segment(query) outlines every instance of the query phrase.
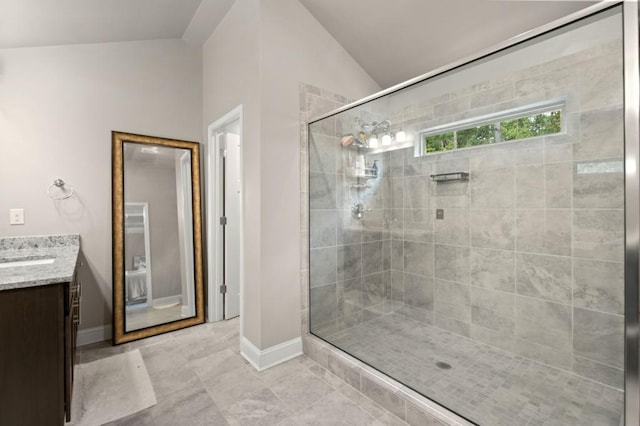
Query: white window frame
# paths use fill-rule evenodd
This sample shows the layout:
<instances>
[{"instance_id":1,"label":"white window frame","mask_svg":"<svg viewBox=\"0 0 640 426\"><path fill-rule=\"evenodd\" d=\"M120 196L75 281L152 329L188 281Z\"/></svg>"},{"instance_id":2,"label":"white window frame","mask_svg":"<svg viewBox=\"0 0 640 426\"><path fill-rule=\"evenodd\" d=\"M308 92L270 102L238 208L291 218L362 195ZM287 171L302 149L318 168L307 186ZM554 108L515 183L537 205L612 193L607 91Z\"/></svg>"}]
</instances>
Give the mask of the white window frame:
<instances>
[{"instance_id":1,"label":"white window frame","mask_svg":"<svg viewBox=\"0 0 640 426\"><path fill-rule=\"evenodd\" d=\"M566 133L566 98L562 97L497 112L436 126L419 131L419 142L416 146L416 156L421 156L439 154L465 149L477 148L485 146L519 141L546 136ZM426 152L425 137L464 130L472 128L491 124L499 126L501 122L545 113L558 110L561 110L561 128L560 132L546 135L536 136L528 138L516 139L506 141L498 140L491 144L479 145L471 147L457 147L452 150L431 152Z\"/></svg>"}]
</instances>

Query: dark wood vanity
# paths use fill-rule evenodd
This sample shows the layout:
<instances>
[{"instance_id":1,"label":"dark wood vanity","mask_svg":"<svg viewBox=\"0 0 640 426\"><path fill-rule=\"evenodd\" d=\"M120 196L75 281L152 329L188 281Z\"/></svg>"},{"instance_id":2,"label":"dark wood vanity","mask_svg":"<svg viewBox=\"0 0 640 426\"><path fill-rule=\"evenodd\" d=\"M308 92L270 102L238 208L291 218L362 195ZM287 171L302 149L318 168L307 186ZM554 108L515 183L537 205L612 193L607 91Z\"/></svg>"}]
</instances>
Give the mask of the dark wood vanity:
<instances>
[{"instance_id":1,"label":"dark wood vanity","mask_svg":"<svg viewBox=\"0 0 640 426\"><path fill-rule=\"evenodd\" d=\"M13 288L0 289L0 356L0 425L42 426L51 425L61 425L70 420L77 330L79 321L80 283L77 278L77 267L71 264L71 276L63 276L64 281ZM48 280L55 281L55 277Z\"/></svg>"}]
</instances>

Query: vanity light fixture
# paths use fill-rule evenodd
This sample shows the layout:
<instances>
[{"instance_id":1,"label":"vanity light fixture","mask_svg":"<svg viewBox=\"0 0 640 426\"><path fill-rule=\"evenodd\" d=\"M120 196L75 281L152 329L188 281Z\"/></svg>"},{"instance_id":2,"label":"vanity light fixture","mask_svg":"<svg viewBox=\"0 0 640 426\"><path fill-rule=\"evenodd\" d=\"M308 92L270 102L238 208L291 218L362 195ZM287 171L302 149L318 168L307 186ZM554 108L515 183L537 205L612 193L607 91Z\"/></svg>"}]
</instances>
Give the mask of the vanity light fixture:
<instances>
[{"instance_id":1,"label":"vanity light fixture","mask_svg":"<svg viewBox=\"0 0 640 426\"><path fill-rule=\"evenodd\" d=\"M406 135L404 131L403 130L399 130L396 134L395 136L395 140L398 142L405 142L406 140Z\"/></svg>"},{"instance_id":2,"label":"vanity light fixture","mask_svg":"<svg viewBox=\"0 0 640 426\"><path fill-rule=\"evenodd\" d=\"M378 144L379 146L377 135L372 135L368 140L368 144L369 148L378 148ZM383 145L384 143L384 136L383 138Z\"/></svg>"},{"instance_id":3,"label":"vanity light fixture","mask_svg":"<svg viewBox=\"0 0 640 426\"><path fill-rule=\"evenodd\" d=\"M382 144L383 146L387 146L391 144L392 140L392 139L389 133L386 133L382 138Z\"/></svg>"}]
</instances>

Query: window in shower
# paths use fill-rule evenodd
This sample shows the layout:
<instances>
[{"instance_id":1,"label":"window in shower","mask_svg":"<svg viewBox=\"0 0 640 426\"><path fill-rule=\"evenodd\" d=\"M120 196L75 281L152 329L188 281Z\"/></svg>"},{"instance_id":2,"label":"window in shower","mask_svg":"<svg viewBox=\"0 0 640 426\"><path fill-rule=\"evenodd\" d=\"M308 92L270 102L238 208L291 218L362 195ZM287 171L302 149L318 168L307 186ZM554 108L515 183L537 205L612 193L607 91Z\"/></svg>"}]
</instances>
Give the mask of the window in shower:
<instances>
[{"instance_id":1,"label":"window in shower","mask_svg":"<svg viewBox=\"0 0 640 426\"><path fill-rule=\"evenodd\" d=\"M563 110L565 103L565 99L561 99L512 109L434 127L421 132L421 138L425 154L503 142L513 141L561 133L563 128L562 124Z\"/></svg>"}]
</instances>

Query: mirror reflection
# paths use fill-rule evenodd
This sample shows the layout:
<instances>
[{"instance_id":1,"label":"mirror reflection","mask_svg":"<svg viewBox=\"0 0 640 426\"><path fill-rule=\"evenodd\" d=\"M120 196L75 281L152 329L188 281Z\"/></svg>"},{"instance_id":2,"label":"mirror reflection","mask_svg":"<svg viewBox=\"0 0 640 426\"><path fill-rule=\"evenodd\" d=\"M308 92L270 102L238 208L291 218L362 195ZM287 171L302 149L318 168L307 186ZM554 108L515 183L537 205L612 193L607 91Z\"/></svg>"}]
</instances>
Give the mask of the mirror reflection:
<instances>
[{"instance_id":1,"label":"mirror reflection","mask_svg":"<svg viewBox=\"0 0 640 426\"><path fill-rule=\"evenodd\" d=\"M194 325L204 323L204 307L200 166L199 143L112 131L112 145L113 291L113 322L114 344L119 344Z\"/></svg>"},{"instance_id":2,"label":"mirror reflection","mask_svg":"<svg viewBox=\"0 0 640 426\"><path fill-rule=\"evenodd\" d=\"M125 331L131 331L195 316L193 253L191 182L191 150L128 142L124 142L123 148L124 172L124 216L125 304L126 308Z\"/></svg>"}]
</instances>

